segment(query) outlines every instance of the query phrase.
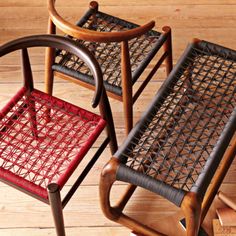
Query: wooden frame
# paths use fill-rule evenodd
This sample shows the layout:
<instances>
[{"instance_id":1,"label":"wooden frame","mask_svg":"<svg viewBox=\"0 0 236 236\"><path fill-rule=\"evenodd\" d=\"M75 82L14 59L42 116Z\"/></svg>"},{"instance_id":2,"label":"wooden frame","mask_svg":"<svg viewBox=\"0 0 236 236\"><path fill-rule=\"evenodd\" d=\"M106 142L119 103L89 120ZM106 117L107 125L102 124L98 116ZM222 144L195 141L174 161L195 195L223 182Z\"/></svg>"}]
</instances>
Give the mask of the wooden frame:
<instances>
[{"instance_id":1,"label":"wooden frame","mask_svg":"<svg viewBox=\"0 0 236 236\"><path fill-rule=\"evenodd\" d=\"M95 78L96 89L92 103L93 108L99 105L101 115L107 122L107 137L103 140L101 144L82 172L78 177L63 199L61 199L60 193L61 187L56 183L52 182L47 187L48 196L45 198L25 188L24 185L18 184L2 177L1 181L33 197L45 203L50 205L55 224L56 230L58 236L65 236L65 232L63 216L63 209L69 201L97 160L105 148L110 143L111 154L115 152L117 148L116 136L115 135L114 126L109 103L105 90L103 86L102 74L99 66L93 55L83 48L78 46L70 39L59 36L47 35L36 35L34 36L30 36L18 39L5 44L0 47L0 57L13 51L21 49L22 54L22 69L24 82L24 86L27 90L27 94L33 90L33 80L30 62L28 54L27 48L34 47L45 46L43 47L57 48L68 51L76 55L86 62ZM22 181L26 181L25 179L21 178L18 182ZM53 52L53 50L48 50L48 52ZM32 122L32 124L36 124L36 122ZM38 136L35 133L33 135Z\"/></svg>"},{"instance_id":2,"label":"wooden frame","mask_svg":"<svg viewBox=\"0 0 236 236\"><path fill-rule=\"evenodd\" d=\"M235 134L231 139L230 144L228 148L225 152L212 179L211 184L209 185L205 194L203 197L194 192L186 192L180 205L185 217L186 223L186 236L197 236L201 225L218 191L228 170L236 155L236 134ZM164 235L158 231L124 214L123 210L136 188L137 186L130 184L124 194L117 203L113 206L111 206L110 199L110 194L112 187L114 183L117 179L117 175L119 167L124 165L115 155L107 164L102 171L100 181L100 186L99 190L100 194L100 204L103 212L106 217L111 220L121 224L125 226L138 233L146 235L151 235L155 236ZM197 39L193 39L193 44L197 45L201 40ZM131 140L131 132L127 140Z\"/></svg>"},{"instance_id":3,"label":"wooden frame","mask_svg":"<svg viewBox=\"0 0 236 236\"><path fill-rule=\"evenodd\" d=\"M210 186L209 186L204 198L200 199L196 194L191 192L187 193L181 205L181 209L182 209L185 216L187 228L187 236L197 236L199 228L203 221L209 209L230 166L233 161L236 154L236 137L235 135L231 142L231 146L226 152L214 177ZM137 232L141 233L145 235L151 235L155 236L164 235L159 232L133 219L126 215L122 212L125 206L132 195L137 186L129 185L125 193L117 203L115 206L111 206L110 201L110 192L113 184L116 180L116 173L118 168L120 164L117 158L112 158L109 162L104 168L101 175L99 192L100 190L100 204L103 212L106 217L111 220L121 224Z\"/></svg>"},{"instance_id":4,"label":"wooden frame","mask_svg":"<svg viewBox=\"0 0 236 236\"><path fill-rule=\"evenodd\" d=\"M151 79L164 61L165 61L167 74L169 74L172 69L172 57L171 34L171 30L168 26L163 27L163 34L165 39L163 45L164 52L163 54L147 77L134 95L133 94L131 76L130 58L128 46L128 40L135 38L144 34L149 31L154 27L155 23L152 21L142 26L122 32L99 32L85 29L74 25L68 22L58 14L55 8L55 0L48 0L49 21L48 26L48 34L56 34L56 27L66 34L79 39L95 42L121 42L121 63L123 96L110 92L106 93L111 97L123 102L123 106L125 121L126 134L128 134L133 126L133 105ZM66 79L79 84L85 87L93 90L94 86L59 72L53 73L52 66L54 59L52 50L48 49L46 57L46 69L47 73L45 78L46 82L46 91L50 93L52 92L52 86L53 76L55 75L61 78ZM90 4L90 8L98 12L98 3L93 0Z\"/></svg>"}]
</instances>

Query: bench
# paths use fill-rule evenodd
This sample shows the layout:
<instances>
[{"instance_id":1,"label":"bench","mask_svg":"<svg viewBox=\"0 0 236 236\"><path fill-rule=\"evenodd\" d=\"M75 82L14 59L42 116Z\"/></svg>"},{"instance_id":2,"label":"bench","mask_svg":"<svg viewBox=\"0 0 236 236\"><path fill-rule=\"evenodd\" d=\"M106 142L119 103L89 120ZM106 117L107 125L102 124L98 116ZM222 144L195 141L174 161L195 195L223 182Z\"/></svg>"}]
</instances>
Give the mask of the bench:
<instances>
[{"instance_id":1,"label":"bench","mask_svg":"<svg viewBox=\"0 0 236 236\"><path fill-rule=\"evenodd\" d=\"M179 61L159 90L148 108L134 128L133 128L124 142L105 167L102 172L100 184L100 192L101 206L104 213L109 219L124 225L141 234L148 235L164 235L159 232L133 219L122 212L126 204L137 186L147 189L163 197L183 209L187 226L187 236L197 236L199 228L236 154L236 140L235 136L236 124L236 51L205 41L195 39L186 49ZM127 191L116 206L112 207L110 203L110 191L113 184L116 180L130 183Z\"/></svg>"}]
</instances>

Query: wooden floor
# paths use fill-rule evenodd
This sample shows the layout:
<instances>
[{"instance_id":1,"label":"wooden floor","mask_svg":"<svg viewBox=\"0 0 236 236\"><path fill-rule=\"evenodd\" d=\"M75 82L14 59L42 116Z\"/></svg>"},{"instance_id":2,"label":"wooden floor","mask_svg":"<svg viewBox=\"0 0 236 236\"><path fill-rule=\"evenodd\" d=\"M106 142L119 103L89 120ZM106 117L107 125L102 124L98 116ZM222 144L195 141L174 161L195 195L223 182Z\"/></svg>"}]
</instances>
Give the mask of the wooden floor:
<instances>
[{"instance_id":1,"label":"wooden floor","mask_svg":"<svg viewBox=\"0 0 236 236\"><path fill-rule=\"evenodd\" d=\"M199 0L195 1L183 0L119 0L115 1L107 0L100 0L101 10L138 23L143 24L150 20L156 20L156 29L160 31L162 26L167 25L172 26L173 37L174 64L181 54L189 41L194 37L218 43L230 48L236 49L236 0ZM65 217L66 230L69 236L86 235L120 236L129 235L129 230L106 219L102 214L99 206L98 189L99 174L103 166L111 157L107 148L104 153L64 211ZM55 235L49 207L5 185L0 183L0 236L7 236L14 235L35 236ZM45 33L47 25L47 16L46 0L0 0L0 44L20 36ZM126 209L128 213L140 220L144 221L151 225L157 225L169 235L177 236L185 235L177 221L181 214L178 208L159 197L144 190L138 189ZM0 58L0 108L10 98L21 84L19 56L15 53L5 58ZM61 80L56 80L55 94L71 102L87 107L93 94L87 90ZM87 7L89 0L57 0L59 12L72 22L76 21ZM151 81L144 93L135 106L135 120L137 120L165 78L165 70L163 66L155 79ZM35 49L31 53L37 88L43 88L44 50ZM124 128L121 103L111 100L117 134L120 144L124 137ZM236 162L234 162L221 188L225 192L236 199ZM113 190L113 200L118 198L125 186L118 182ZM207 230L211 233L211 218L215 216L214 205L206 222ZM99 145L99 141L88 155L88 159ZM160 221L164 217L170 217L168 221ZM214 204L221 204L216 200ZM85 165L82 163L80 169ZM71 185L68 183L67 188Z\"/></svg>"}]
</instances>

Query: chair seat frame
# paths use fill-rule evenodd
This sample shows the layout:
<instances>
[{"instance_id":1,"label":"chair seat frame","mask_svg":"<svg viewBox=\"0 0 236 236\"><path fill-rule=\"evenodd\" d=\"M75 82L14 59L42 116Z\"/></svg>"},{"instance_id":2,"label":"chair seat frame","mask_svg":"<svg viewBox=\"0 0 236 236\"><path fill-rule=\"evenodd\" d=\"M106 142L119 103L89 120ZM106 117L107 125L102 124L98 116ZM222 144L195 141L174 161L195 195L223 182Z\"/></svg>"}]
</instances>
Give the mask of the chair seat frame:
<instances>
[{"instance_id":1,"label":"chair seat frame","mask_svg":"<svg viewBox=\"0 0 236 236\"><path fill-rule=\"evenodd\" d=\"M53 216L57 234L59 236L64 236L65 232L63 215L62 211L95 163L103 151L107 146L110 143L111 154L115 152L117 148L117 144L114 127L112 116L108 99L103 85L102 74L101 70L96 60L88 50L82 47L77 45L70 39L59 36L45 35L37 35L33 36L30 36L18 39L5 44L0 47L0 57L17 50L22 50L22 66L24 82L24 88L28 91L29 95L34 90L32 73L27 48L35 47L50 47L65 50L81 58L85 62L92 72L95 79L96 89L92 103L93 108L99 105L101 116L107 123L106 132L107 130L107 136L102 143L94 155L90 160L65 196L62 201L60 196L61 187L56 183L49 183L47 187L48 198L44 198L39 195L27 190L23 187L10 181L5 178L0 178L1 181L51 206ZM2 133L5 130L1 130Z\"/></svg>"},{"instance_id":2,"label":"chair seat frame","mask_svg":"<svg viewBox=\"0 0 236 236\"><path fill-rule=\"evenodd\" d=\"M127 135L133 126L133 105L156 72L165 60L167 76L173 68L172 61L171 29L167 26L163 27L163 33L161 34L157 52L162 46L164 51L160 58L137 90L133 96L132 83L132 77L130 61L129 45L128 41L146 33L154 27L155 23L152 21L142 26L125 31L117 32L100 32L87 29L74 25L67 21L59 15L55 8L55 0L48 0L48 7L49 14L48 31L49 34L56 34L56 27L69 36L82 40L93 42L99 42L103 43L116 42L121 44L121 71L122 93L121 95L108 91L107 92L108 96L123 102L125 126L126 133ZM47 73L45 78L46 84L46 89L49 94L52 93L52 83L54 75L81 85L94 91L94 86L67 74L57 71L51 70L55 60L55 55L52 49L48 49L46 57L46 69ZM90 4L90 8L94 13L98 12L98 3L93 0Z\"/></svg>"}]
</instances>

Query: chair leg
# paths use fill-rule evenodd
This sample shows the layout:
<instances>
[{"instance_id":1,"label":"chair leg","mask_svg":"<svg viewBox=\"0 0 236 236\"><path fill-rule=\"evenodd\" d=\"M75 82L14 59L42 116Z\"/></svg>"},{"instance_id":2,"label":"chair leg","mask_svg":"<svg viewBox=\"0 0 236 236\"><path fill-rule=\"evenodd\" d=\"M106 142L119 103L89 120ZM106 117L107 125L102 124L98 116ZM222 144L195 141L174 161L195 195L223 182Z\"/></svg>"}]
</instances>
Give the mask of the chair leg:
<instances>
[{"instance_id":1,"label":"chair leg","mask_svg":"<svg viewBox=\"0 0 236 236\"><path fill-rule=\"evenodd\" d=\"M119 209L112 208L110 202L110 192L113 184L116 180L115 178L117 167L118 169L118 161L116 158L112 158L106 165L103 169L101 175L99 187L100 200L100 204L103 212L105 216L109 219L113 221L116 221L120 216L120 211L117 210Z\"/></svg>"},{"instance_id":2,"label":"chair leg","mask_svg":"<svg viewBox=\"0 0 236 236\"><path fill-rule=\"evenodd\" d=\"M133 107L130 101L132 101L132 92L130 92L129 95L123 95L123 105L124 113L125 125L125 129L126 135L128 135L133 126ZM130 95L131 93L131 97Z\"/></svg>"},{"instance_id":3,"label":"chair leg","mask_svg":"<svg viewBox=\"0 0 236 236\"><path fill-rule=\"evenodd\" d=\"M121 57L122 77L122 91L124 114L125 120L125 124L126 134L127 136L133 126L133 106L132 87L132 79L131 70L130 59L128 42L127 41L123 41L121 45Z\"/></svg>"},{"instance_id":4,"label":"chair leg","mask_svg":"<svg viewBox=\"0 0 236 236\"><path fill-rule=\"evenodd\" d=\"M201 221L202 223L204 219L216 195L232 163L236 156L236 138L233 138L233 140L231 140L231 144L230 146L226 151L220 165L219 166L217 172L213 178L211 184L208 188L205 196L203 200L201 217Z\"/></svg>"},{"instance_id":5,"label":"chair leg","mask_svg":"<svg viewBox=\"0 0 236 236\"><path fill-rule=\"evenodd\" d=\"M52 95L53 85L53 75L52 66L54 62L55 56L55 50L52 48L48 47L47 49L46 47L45 62L45 90L48 94ZM48 26L48 34L55 34L56 32L56 28L54 24L53 23L49 17Z\"/></svg>"},{"instance_id":6,"label":"chair leg","mask_svg":"<svg viewBox=\"0 0 236 236\"><path fill-rule=\"evenodd\" d=\"M162 29L167 36L167 38L163 46L164 47L164 51L167 52L167 56L165 60L166 67L166 71L167 75L168 76L171 71L173 67L172 49L172 41L171 32L171 28L167 26L164 26Z\"/></svg>"},{"instance_id":7,"label":"chair leg","mask_svg":"<svg viewBox=\"0 0 236 236\"><path fill-rule=\"evenodd\" d=\"M111 220L127 227L134 231L145 235L158 236L164 236L164 234L162 234L139 222L129 217L122 213L123 209L118 206L116 207L112 207L110 203L110 192L113 184L116 180L116 173L119 163L119 162L116 158L112 158L108 164L103 168L101 175L100 183L99 187L100 197L100 204L103 212L106 217ZM132 192L133 192L135 188L131 187Z\"/></svg>"},{"instance_id":8,"label":"chair leg","mask_svg":"<svg viewBox=\"0 0 236 236\"><path fill-rule=\"evenodd\" d=\"M54 78L52 68L52 66L54 58L54 49L50 48L47 48L46 50L45 67L45 89L46 93L52 95L53 89L53 82Z\"/></svg>"},{"instance_id":9,"label":"chair leg","mask_svg":"<svg viewBox=\"0 0 236 236\"><path fill-rule=\"evenodd\" d=\"M184 213L186 221L186 226L187 236L198 236L199 228L200 228L201 214L201 201L197 196L195 193L187 193L187 194L184 198L183 203L182 201L181 207Z\"/></svg>"},{"instance_id":10,"label":"chair leg","mask_svg":"<svg viewBox=\"0 0 236 236\"><path fill-rule=\"evenodd\" d=\"M109 144L112 155L113 154L117 151L118 147L115 130L113 119L113 118L110 105L105 89L104 89L102 93L102 94L99 105L100 113L102 116L107 122L107 135L109 136L110 140Z\"/></svg>"},{"instance_id":11,"label":"chair leg","mask_svg":"<svg viewBox=\"0 0 236 236\"><path fill-rule=\"evenodd\" d=\"M57 236L65 236L64 220L63 217L62 204L61 200L59 187L57 184L53 183L48 185L48 191L49 201L51 208L52 213L53 215L54 223L56 228Z\"/></svg>"}]
</instances>

